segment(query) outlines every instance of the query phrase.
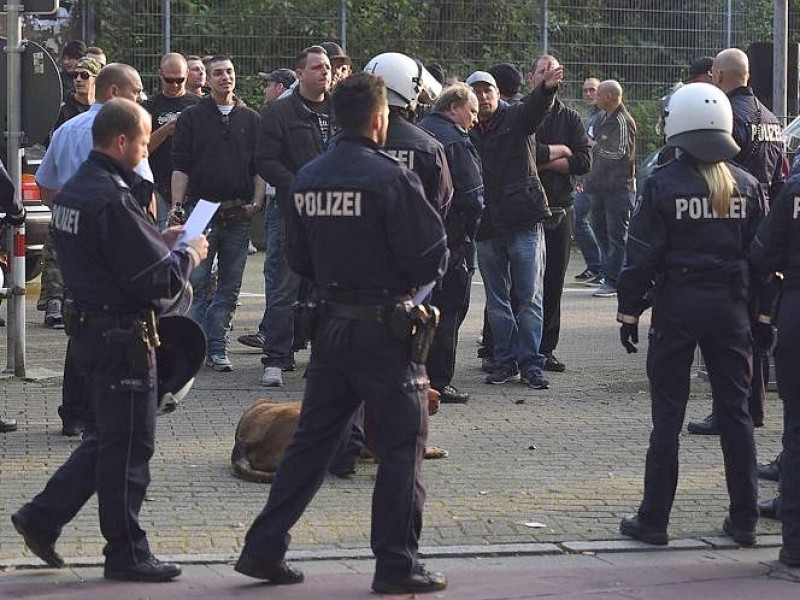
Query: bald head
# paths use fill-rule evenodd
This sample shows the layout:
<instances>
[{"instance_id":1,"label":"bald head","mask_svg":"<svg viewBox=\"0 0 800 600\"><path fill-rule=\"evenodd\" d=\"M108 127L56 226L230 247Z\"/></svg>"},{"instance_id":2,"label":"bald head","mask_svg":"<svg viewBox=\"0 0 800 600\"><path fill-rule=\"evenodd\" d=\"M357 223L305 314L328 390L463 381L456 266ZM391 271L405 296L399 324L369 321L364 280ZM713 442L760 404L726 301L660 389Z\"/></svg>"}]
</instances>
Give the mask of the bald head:
<instances>
[{"instance_id":1,"label":"bald head","mask_svg":"<svg viewBox=\"0 0 800 600\"><path fill-rule=\"evenodd\" d=\"M137 101L142 91L142 83L138 71L129 65L121 63L110 63L101 70L96 79L95 89L96 101L102 103L117 97L125 98L132 101Z\"/></svg>"},{"instance_id":2,"label":"bald head","mask_svg":"<svg viewBox=\"0 0 800 600\"><path fill-rule=\"evenodd\" d=\"M606 113L610 113L616 110L622 103L623 90L620 84L615 80L605 80L598 85L597 90L597 106Z\"/></svg>"},{"instance_id":3,"label":"bald head","mask_svg":"<svg viewBox=\"0 0 800 600\"><path fill-rule=\"evenodd\" d=\"M186 91L186 83L188 71L188 66L187 59L182 55L178 53L169 53L164 55L161 61L159 71L159 76L161 83L161 90L164 95L170 97L179 97L184 95Z\"/></svg>"},{"instance_id":4,"label":"bald head","mask_svg":"<svg viewBox=\"0 0 800 600\"><path fill-rule=\"evenodd\" d=\"M729 48L718 53L714 60L712 67L712 83L726 93L747 85L749 78L749 60L747 54L738 48Z\"/></svg>"}]
</instances>

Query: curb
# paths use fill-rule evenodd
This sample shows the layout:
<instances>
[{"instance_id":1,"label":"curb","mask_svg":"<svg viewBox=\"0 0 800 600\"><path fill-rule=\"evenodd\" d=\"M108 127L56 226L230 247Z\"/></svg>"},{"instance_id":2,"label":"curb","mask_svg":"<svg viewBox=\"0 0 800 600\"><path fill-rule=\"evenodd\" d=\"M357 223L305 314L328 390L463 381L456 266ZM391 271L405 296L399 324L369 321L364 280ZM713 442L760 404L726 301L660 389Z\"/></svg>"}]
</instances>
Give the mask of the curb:
<instances>
[{"instance_id":1,"label":"curb","mask_svg":"<svg viewBox=\"0 0 800 600\"><path fill-rule=\"evenodd\" d=\"M721 550L738 549L739 545L727 537L708 536L698 539L685 539L671 540L667 546L655 546L634 540L618 540L580 541L553 543L535 543L458 546L437 546L421 547L418 553L421 558L465 558L533 556L638 552L652 552L698 550ZM286 557L290 562L304 562L358 560L370 560L374 558L370 548L355 548L351 549L331 548L318 550L290 550ZM159 556L160 560L188 565L234 564L239 556L235 554L181 554ZM50 569L46 565L24 558L0 562L0 571L7 569ZM68 567L92 567L103 566L102 560L90 557L64 558ZM782 547L781 535L763 535L757 537L756 548L761 549Z\"/></svg>"}]
</instances>

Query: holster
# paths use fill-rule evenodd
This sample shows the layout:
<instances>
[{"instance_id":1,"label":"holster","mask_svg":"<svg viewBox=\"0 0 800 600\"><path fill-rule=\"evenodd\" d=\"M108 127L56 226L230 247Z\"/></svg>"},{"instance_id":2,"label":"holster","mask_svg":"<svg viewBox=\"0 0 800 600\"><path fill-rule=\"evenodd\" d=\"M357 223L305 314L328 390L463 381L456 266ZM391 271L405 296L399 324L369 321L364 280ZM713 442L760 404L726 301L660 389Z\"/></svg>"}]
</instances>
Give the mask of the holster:
<instances>
[{"instance_id":1,"label":"holster","mask_svg":"<svg viewBox=\"0 0 800 600\"><path fill-rule=\"evenodd\" d=\"M292 307L296 330L299 337L305 340L313 340L318 328L321 307L312 297L303 302L297 301L293 303Z\"/></svg>"},{"instance_id":2,"label":"holster","mask_svg":"<svg viewBox=\"0 0 800 600\"><path fill-rule=\"evenodd\" d=\"M427 361L428 355L434 339L436 328L440 321L440 313L438 308L429 304L414 305L411 312L414 326L411 336L411 351L410 355L411 361L417 364L424 365Z\"/></svg>"},{"instance_id":3,"label":"holster","mask_svg":"<svg viewBox=\"0 0 800 600\"><path fill-rule=\"evenodd\" d=\"M393 336L404 341L410 341L411 360L418 364L423 364L427 361L427 357L434 338L435 331L440 321L440 313L438 308L429 304L414 305L411 300L396 304L388 320L389 329Z\"/></svg>"}]
</instances>

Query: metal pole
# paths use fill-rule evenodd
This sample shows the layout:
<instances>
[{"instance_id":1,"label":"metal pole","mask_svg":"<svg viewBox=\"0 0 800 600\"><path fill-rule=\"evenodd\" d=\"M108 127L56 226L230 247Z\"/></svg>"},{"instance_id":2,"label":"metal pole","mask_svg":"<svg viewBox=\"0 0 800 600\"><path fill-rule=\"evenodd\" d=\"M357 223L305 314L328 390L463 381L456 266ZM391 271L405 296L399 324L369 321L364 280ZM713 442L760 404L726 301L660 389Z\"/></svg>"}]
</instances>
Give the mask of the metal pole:
<instances>
[{"instance_id":1,"label":"metal pole","mask_svg":"<svg viewBox=\"0 0 800 600\"><path fill-rule=\"evenodd\" d=\"M19 4L11 3L6 6L7 16L7 43L6 47L7 59L7 150L8 162L7 169L17 195L21 194L22 137L21 100L21 55L22 23L21 14L22 8ZM24 255L25 231L23 226L14 233L11 246L11 282L8 287L14 289L9 302L8 314L9 318L7 337L8 341L7 362L7 369L19 377L25 377L25 290Z\"/></svg>"},{"instance_id":2,"label":"metal pole","mask_svg":"<svg viewBox=\"0 0 800 600\"><path fill-rule=\"evenodd\" d=\"M345 52L347 51L347 0L340 0L339 14L340 28L340 33L339 37L340 41L340 45Z\"/></svg>"},{"instance_id":3,"label":"metal pole","mask_svg":"<svg viewBox=\"0 0 800 600\"><path fill-rule=\"evenodd\" d=\"M788 0L774 0L773 33L773 96L772 110L783 125L787 123L787 101L786 86L788 59L787 54L788 26Z\"/></svg>"},{"instance_id":4,"label":"metal pole","mask_svg":"<svg viewBox=\"0 0 800 600\"><path fill-rule=\"evenodd\" d=\"M732 22L732 15L733 9L732 4L732 0L727 0L726 11L726 48L733 48Z\"/></svg>"},{"instance_id":5,"label":"metal pole","mask_svg":"<svg viewBox=\"0 0 800 600\"><path fill-rule=\"evenodd\" d=\"M171 52L171 11L170 0L162 0L162 4L164 16L164 53L166 54Z\"/></svg>"},{"instance_id":6,"label":"metal pole","mask_svg":"<svg viewBox=\"0 0 800 600\"><path fill-rule=\"evenodd\" d=\"M542 7L542 25L541 29L542 41L542 50L543 54L549 53L549 4L548 0L543 0Z\"/></svg>"}]
</instances>

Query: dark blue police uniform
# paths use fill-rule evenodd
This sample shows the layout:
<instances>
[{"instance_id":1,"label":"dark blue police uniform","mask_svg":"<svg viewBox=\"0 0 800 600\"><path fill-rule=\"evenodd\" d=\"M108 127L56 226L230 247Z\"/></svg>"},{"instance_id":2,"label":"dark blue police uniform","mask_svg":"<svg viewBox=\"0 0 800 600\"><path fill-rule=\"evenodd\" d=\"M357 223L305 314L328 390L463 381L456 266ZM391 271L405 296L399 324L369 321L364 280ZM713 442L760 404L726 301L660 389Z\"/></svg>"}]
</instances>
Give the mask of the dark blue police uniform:
<instances>
[{"instance_id":1,"label":"dark blue police uniform","mask_svg":"<svg viewBox=\"0 0 800 600\"><path fill-rule=\"evenodd\" d=\"M758 100L751 87L739 87L728 94L732 109L734 122L732 136L741 149L740 153L732 160L756 178L760 183L769 204L778 194L784 182L788 168L785 158L784 145L781 135L782 128L777 118ZM763 423L767 386L769 379L769 354L755 349L753 361L753 375L749 400L749 408L755 422L759 424Z\"/></svg>"},{"instance_id":2,"label":"dark blue police uniform","mask_svg":"<svg viewBox=\"0 0 800 600\"><path fill-rule=\"evenodd\" d=\"M443 387L449 385L453 379L459 327L465 318L469 307L472 275L474 274L475 237L483 208L483 184L480 158L466 130L442 113L432 113L421 120L419 125L433 136L443 145L454 188L452 200L445 219L445 226L450 257L447 270L441 284L434 291L431 302L441 310L441 319L426 366L432 387L441 391Z\"/></svg>"},{"instance_id":3,"label":"dark blue police uniform","mask_svg":"<svg viewBox=\"0 0 800 600\"><path fill-rule=\"evenodd\" d=\"M637 515L642 531L665 533L677 486L679 433L683 423L690 386L690 371L695 349L698 343L708 364L715 413L720 431L730 503L730 522L740 531L753 531L757 520L757 489L753 422L747 407L752 354L747 296L749 275L746 252L763 214L763 196L756 180L738 167L730 166L737 190L731 198L730 218L714 216L705 183L688 154L655 169L646 182L631 219L624 264L618 283L619 320L639 316L648 305L645 296L654 293L646 372L650 380L653 428L646 460L644 496Z\"/></svg>"},{"instance_id":4,"label":"dark blue police uniform","mask_svg":"<svg viewBox=\"0 0 800 600\"><path fill-rule=\"evenodd\" d=\"M770 212L760 228L751 246L751 260L761 272L781 271L784 277L782 291L777 310L778 341L774 353L779 395L783 403L784 412L783 452L781 477L780 516L783 523L783 548L791 552L796 560L800 560L800 370L798 366L800 362L800 172L790 178L779 195L773 200Z\"/></svg>"},{"instance_id":5,"label":"dark blue police uniform","mask_svg":"<svg viewBox=\"0 0 800 600\"><path fill-rule=\"evenodd\" d=\"M326 153L301 168L293 183L291 199L294 210L287 216L288 260L293 270L313 280L317 295L331 306L321 312L306 373L306 386L298 428L277 471L266 506L248 531L241 560L281 561L291 540L288 534L320 486L332 456L347 434L352 416L363 400L372 413L376 450L380 458L373 497L371 545L376 557L376 579L400 580L409 576L415 566L425 493L420 474L427 431L427 382L424 366L410 362L409 343L392 335L385 319L398 300L407 299L414 289L442 275L447 255L442 221L426 201L419 178L366 139L346 130ZM347 316L329 311L335 306L351 315Z\"/></svg>"},{"instance_id":6,"label":"dark blue police uniform","mask_svg":"<svg viewBox=\"0 0 800 600\"><path fill-rule=\"evenodd\" d=\"M418 175L422 183L426 197L442 218L446 217L453 194L453 182L443 146L431 134L404 118L396 109L391 108L387 138L383 150L395 158Z\"/></svg>"},{"instance_id":7,"label":"dark blue police uniform","mask_svg":"<svg viewBox=\"0 0 800 600\"><path fill-rule=\"evenodd\" d=\"M96 491L99 503L100 527L105 539L106 569L126 569L152 558L144 532L137 519L150 478L148 462L153 453L156 407L156 371L154 347L135 343L143 330L152 338L153 331L136 324L151 320L185 290L192 262L186 250L170 251L137 199L148 197L153 189L135 174L105 153L94 151L54 199L52 227L60 267L74 303L70 344L73 358L85 382L87 394L85 438L38 495L15 515L42 539L54 540Z\"/></svg>"}]
</instances>

